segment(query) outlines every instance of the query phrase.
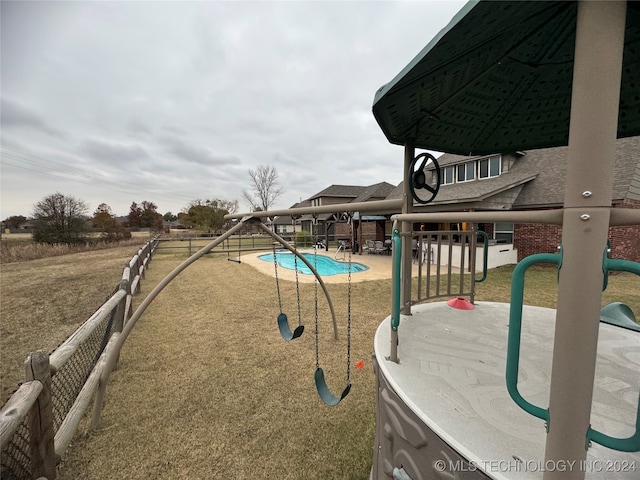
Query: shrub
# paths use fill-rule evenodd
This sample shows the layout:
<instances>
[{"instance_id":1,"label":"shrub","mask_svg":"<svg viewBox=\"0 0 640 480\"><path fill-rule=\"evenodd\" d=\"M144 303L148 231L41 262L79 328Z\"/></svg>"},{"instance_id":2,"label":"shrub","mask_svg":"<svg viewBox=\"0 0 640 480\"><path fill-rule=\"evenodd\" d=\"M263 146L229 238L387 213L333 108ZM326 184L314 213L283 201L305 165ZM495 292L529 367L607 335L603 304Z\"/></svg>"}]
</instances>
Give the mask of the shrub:
<instances>
[{"instance_id":1,"label":"shrub","mask_svg":"<svg viewBox=\"0 0 640 480\"><path fill-rule=\"evenodd\" d=\"M309 247L313 245L313 241L312 236L309 232L305 231L298 231L300 232L296 232L296 237L295 241L297 247Z\"/></svg>"}]
</instances>

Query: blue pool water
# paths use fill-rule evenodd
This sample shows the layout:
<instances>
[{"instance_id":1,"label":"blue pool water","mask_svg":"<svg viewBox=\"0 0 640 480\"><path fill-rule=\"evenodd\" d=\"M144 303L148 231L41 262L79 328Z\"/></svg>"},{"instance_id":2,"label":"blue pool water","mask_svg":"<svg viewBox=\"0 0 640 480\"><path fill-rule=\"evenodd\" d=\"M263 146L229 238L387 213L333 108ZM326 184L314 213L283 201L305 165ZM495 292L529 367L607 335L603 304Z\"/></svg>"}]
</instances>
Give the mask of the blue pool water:
<instances>
[{"instance_id":1,"label":"blue pool water","mask_svg":"<svg viewBox=\"0 0 640 480\"><path fill-rule=\"evenodd\" d=\"M336 261L326 256L319 255L315 258L317 263L315 266L320 276L330 276L338 274L344 274L349 273L349 263ZM290 253L276 253L277 263L284 268L295 270L294 254ZM303 274L312 275L311 270L299 258L297 262L298 271ZM351 272L354 273L367 270L368 266L355 262L351 262ZM274 259L272 254L265 254L258 256L261 260L273 263ZM302 255L314 266L314 254L306 253Z\"/></svg>"}]
</instances>

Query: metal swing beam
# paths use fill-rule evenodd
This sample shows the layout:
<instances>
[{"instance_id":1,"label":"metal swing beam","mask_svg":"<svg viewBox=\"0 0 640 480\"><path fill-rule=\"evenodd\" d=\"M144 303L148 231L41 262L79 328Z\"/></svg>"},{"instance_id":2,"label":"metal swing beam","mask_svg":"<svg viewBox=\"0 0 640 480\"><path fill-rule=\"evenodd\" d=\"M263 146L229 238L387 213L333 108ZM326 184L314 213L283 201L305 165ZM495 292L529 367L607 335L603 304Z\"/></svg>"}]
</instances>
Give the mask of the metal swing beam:
<instances>
[{"instance_id":1,"label":"metal swing beam","mask_svg":"<svg viewBox=\"0 0 640 480\"><path fill-rule=\"evenodd\" d=\"M355 212L373 212L381 214L391 214L396 213L401 210L402 204L402 199L395 200L386 200L328 205L322 206L294 208L277 210L261 211L246 213L231 214L223 216L225 220L232 219L240 219L247 215L250 215L255 218L266 218L270 217L330 213Z\"/></svg>"}]
</instances>

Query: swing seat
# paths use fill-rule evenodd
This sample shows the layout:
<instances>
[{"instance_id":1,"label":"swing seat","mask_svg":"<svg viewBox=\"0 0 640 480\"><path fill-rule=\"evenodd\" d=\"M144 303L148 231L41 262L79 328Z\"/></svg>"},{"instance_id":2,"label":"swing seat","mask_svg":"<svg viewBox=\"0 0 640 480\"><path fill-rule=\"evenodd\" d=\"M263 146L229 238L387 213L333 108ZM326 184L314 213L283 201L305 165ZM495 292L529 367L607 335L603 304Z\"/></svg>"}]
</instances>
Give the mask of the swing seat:
<instances>
[{"instance_id":1,"label":"swing seat","mask_svg":"<svg viewBox=\"0 0 640 480\"><path fill-rule=\"evenodd\" d=\"M314 374L316 387L319 396L324 403L329 406L335 406L343 399L347 396L351 387L351 383L347 384L340 397L335 396L329 389L326 383L324 373L321 367L317 367Z\"/></svg>"},{"instance_id":2,"label":"swing seat","mask_svg":"<svg viewBox=\"0 0 640 480\"><path fill-rule=\"evenodd\" d=\"M282 313L278 315L277 320L280 333L283 339L288 342L292 340L301 336L304 330L304 325L298 325L292 332L290 327L288 321L286 314Z\"/></svg>"}]
</instances>

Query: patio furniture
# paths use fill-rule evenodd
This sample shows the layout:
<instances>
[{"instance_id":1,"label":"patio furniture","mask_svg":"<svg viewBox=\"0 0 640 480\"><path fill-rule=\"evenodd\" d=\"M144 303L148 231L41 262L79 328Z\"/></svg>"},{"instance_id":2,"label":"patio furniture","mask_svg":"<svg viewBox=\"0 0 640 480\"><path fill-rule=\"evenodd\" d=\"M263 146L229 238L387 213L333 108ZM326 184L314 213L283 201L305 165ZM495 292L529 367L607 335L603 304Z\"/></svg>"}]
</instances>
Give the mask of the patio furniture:
<instances>
[{"instance_id":1,"label":"patio furniture","mask_svg":"<svg viewBox=\"0 0 640 480\"><path fill-rule=\"evenodd\" d=\"M392 251L392 241L389 239L388 239L384 241L385 252L387 255L391 255Z\"/></svg>"},{"instance_id":2,"label":"patio furniture","mask_svg":"<svg viewBox=\"0 0 640 480\"><path fill-rule=\"evenodd\" d=\"M366 240L366 246L365 248L368 254L372 254L375 253L375 242L372 240Z\"/></svg>"}]
</instances>

